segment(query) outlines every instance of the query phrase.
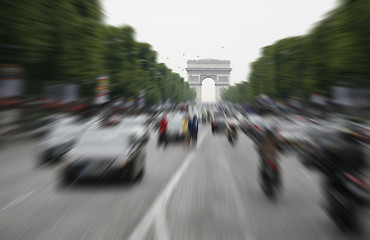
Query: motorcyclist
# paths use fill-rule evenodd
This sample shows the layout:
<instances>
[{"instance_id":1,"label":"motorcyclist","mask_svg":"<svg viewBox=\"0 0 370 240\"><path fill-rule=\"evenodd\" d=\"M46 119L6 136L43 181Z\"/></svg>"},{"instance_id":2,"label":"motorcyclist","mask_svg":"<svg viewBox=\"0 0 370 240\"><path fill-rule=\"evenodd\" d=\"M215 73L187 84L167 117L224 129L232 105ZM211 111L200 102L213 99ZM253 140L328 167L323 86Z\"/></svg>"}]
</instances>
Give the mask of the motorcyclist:
<instances>
[{"instance_id":1,"label":"motorcyclist","mask_svg":"<svg viewBox=\"0 0 370 240\"><path fill-rule=\"evenodd\" d=\"M341 229L356 230L358 226L357 223L356 210L356 206L369 203L368 190L368 184L366 178L363 177L363 172L366 168L367 164L362 146L353 134L342 130L339 134L335 133L331 136L329 136L329 141L325 142L323 147L322 155L317 162L316 166L324 175L323 187L327 201L323 202L323 206L328 212L339 226ZM355 179L356 184L362 187L358 188L348 185L348 179Z\"/></svg>"},{"instance_id":2,"label":"motorcyclist","mask_svg":"<svg viewBox=\"0 0 370 240\"><path fill-rule=\"evenodd\" d=\"M319 165L321 169L326 175L330 175L336 173L334 172L340 170L351 171L360 171L367 167L367 163L365 159L364 152L362 146L358 140L354 135L349 132L345 131L340 131L339 134L335 135L336 140L334 145L327 145L323 146L323 154L322 161Z\"/></svg>"},{"instance_id":3,"label":"motorcyclist","mask_svg":"<svg viewBox=\"0 0 370 240\"><path fill-rule=\"evenodd\" d=\"M274 160L277 165L278 163L278 155L281 150L282 152L282 148L277 138L274 133L273 129L266 129L266 130L262 136L261 140L258 142L256 142L257 146L258 153L260 158L260 172L264 172L262 171L267 165L266 159L269 158Z\"/></svg>"},{"instance_id":4,"label":"motorcyclist","mask_svg":"<svg viewBox=\"0 0 370 240\"><path fill-rule=\"evenodd\" d=\"M237 129L238 129L237 123L233 121L229 121L228 123L227 121L225 132L228 139L230 140L231 136L234 139L236 139L238 135L238 133Z\"/></svg>"},{"instance_id":5,"label":"motorcyclist","mask_svg":"<svg viewBox=\"0 0 370 240\"><path fill-rule=\"evenodd\" d=\"M278 153L282 150L278 140L274 134L273 130L271 129L267 129L263 135L260 141L261 142L256 142L258 150L259 156L263 159L268 156L273 157L277 157Z\"/></svg>"}]
</instances>

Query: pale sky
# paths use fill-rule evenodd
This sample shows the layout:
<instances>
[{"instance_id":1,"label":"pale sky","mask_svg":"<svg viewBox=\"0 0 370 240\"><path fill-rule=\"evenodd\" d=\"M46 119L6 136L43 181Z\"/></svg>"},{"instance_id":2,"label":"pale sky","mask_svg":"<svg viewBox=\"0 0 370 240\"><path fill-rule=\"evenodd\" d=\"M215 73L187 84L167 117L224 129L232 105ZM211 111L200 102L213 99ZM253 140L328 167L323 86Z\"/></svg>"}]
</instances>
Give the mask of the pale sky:
<instances>
[{"instance_id":1,"label":"pale sky","mask_svg":"<svg viewBox=\"0 0 370 240\"><path fill-rule=\"evenodd\" d=\"M106 18L106 23L117 26L129 25L135 28L137 41L146 42L152 45L154 50L158 52L158 62L163 62L175 72L179 73L186 81L186 60L195 59L211 58L227 60L231 61L232 72L230 80L232 84L246 80L249 73L249 64L257 59L260 54L260 49L283 38L305 34L332 9L336 6L337 0L102 0ZM205 81L204 85L208 87L202 91L205 100L214 100L214 86L209 91L208 86L213 85L212 81Z\"/></svg>"}]
</instances>

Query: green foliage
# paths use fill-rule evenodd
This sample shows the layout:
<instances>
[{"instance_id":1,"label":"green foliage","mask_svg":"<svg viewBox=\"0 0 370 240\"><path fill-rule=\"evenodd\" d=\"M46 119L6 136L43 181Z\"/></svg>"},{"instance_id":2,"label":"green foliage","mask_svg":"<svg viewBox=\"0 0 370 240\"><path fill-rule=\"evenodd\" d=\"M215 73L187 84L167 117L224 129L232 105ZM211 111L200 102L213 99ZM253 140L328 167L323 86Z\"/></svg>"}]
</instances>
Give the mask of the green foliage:
<instances>
[{"instance_id":1,"label":"green foliage","mask_svg":"<svg viewBox=\"0 0 370 240\"><path fill-rule=\"evenodd\" d=\"M135 30L129 26L116 27L103 24L103 16L99 0L57 0L53 1L45 0L0 0L0 27L0 64L20 64L25 66L27 75L27 94L42 95L45 86L58 83L75 83L79 85L82 97L92 98L95 94L95 81L98 76L105 74L109 75L110 89L110 97L137 97L140 91L146 89L147 103L153 104L169 98L174 102L186 101L194 97L190 93L190 88L177 73L173 73L166 65L157 62L157 54L148 43L137 42L135 38Z\"/></svg>"},{"instance_id":2,"label":"green foliage","mask_svg":"<svg viewBox=\"0 0 370 240\"><path fill-rule=\"evenodd\" d=\"M229 88L222 96L224 100L236 102L247 102L251 101L260 94L265 94L280 99L285 99L293 95L307 100L311 92L330 96L332 87L338 85L369 88L370 67L370 31L367 26L370 21L370 2L365 0L342 0L336 9L332 11L305 36L286 38L262 49L260 58L251 64L251 71L247 82Z\"/></svg>"}]
</instances>

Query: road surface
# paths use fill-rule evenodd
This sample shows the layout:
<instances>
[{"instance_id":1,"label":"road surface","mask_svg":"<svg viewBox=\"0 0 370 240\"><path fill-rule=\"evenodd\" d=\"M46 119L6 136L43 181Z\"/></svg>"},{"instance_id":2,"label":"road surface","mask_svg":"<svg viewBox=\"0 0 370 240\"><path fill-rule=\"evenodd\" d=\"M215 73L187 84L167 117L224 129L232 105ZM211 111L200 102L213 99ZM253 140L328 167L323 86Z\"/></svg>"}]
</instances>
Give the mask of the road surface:
<instances>
[{"instance_id":1,"label":"road surface","mask_svg":"<svg viewBox=\"0 0 370 240\"><path fill-rule=\"evenodd\" d=\"M164 240L215 239L279 240L294 239L369 239L370 233L369 213L365 212L365 232L360 235L345 235L339 231L322 210L323 195L320 191L320 178L318 174L303 167L298 160L294 153L288 153L281 157L284 176L283 181L284 187L276 202L272 202L265 197L260 188L257 177L258 159L251 140L242 133L236 146L231 146L222 133L212 136L209 126L202 125L200 129L197 149L192 150L184 149L182 143L170 143L166 149L156 147L156 137L153 133L147 147L146 174L142 182L134 184L86 182L74 184L64 189L58 187L58 172L60 165L37 166L36 142L29 139L20 139L6 144L0 151L0 240L21 240L38 239L43 240L120 239L159 239Z\"/></svg>"}]
</instances>

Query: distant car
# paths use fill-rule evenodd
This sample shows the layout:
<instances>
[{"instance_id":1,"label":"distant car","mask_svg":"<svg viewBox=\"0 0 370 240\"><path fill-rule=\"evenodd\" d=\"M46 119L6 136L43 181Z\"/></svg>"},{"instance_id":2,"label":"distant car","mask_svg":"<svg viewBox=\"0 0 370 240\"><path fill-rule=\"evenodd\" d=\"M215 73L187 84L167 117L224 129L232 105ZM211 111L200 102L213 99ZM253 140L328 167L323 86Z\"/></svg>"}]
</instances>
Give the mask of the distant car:
<instances>
[{"instance_id":1,"label":"distant car","mask_svg":"<svg viewBox=\"0 0 370 240\"><path fill-rule=\"evenodd\" d=\"M342 138L339 135L339 131L334 129L329 130L325 129L325 131L312 131L309 135L310 139L303 147L298 149L297 153L300 160L305 166L310 168L313 167L323 171L328 170L332 167L328 161L331 158L326 155L341 145ZM327 151L328 148L331 151Z\"/></svg>"},{"instance_id":2,"label":"distant car","mask_svg":"<svg viewBox=\"0 0 370 240\"><path fill-rule=\"evenodd\" d=\"M303 143L304 143L303 139L304 135L304 131L298 126L291 126L280 130L277 133L280 143L283 147L292 147L297 148L302 147Z\"/></svg>"},{"instance_id":3,"label":"distant car","mask_svg":"<svg viewBox=\"0 0 370 240\"><path fill-rule=\"evenodd\" d=\"M33 133L34 137L39 138L44 136L49 133L52 129L52 125L57 119L56 117L51 115L52 116L47 116L40 119L36 120L33 126L34 128Z\"/></svg>"},{"instance_id":4,"label":"distant car","mask_svg":"<svg viewBox=\"0 0 370 240\"><path fill-rule=\"evenodd\" d=\"M124 180L128 179L134 181L142 179L145 171L145 151L141 144L136 139L126 132L115 129L100 129L96 130L86 131L77 142L75 148L70 151L65 157L65 164L62 168L61 173L61 181L62 185L69 184L81 178L108 179Z\"/></svg>"},{"instance_id":5,"label":"distant car","mask_svg":"<svg viewBox=\"0 0 370 240\"><path fill-rule=\"evenodd\" d=\"M141 115L137 115L136 118L137 122L141 124L142 125L146 125L148 126L150 122L150 120L149 122L150 116L146 114L139 114Z\"/></svg>"},{"instance_id":6,"label":"distant car","mask_svg":"<svg viewBox=\"0 0 370 240\"><path fill-rule=\"evenodd\" d=\"M248 119L246 118L243 118L239 119L239 126L242 131L247 135L249 134L251 129L251 125Z\"/></svg>"},{"instance_id":7,"label":"distant car","mask_svg":"<svg viewBox=\"0 0 370 240\"><path fill-rule=\"evenodd\" d=\"M154 127L155 129L159 129L161 120L163 119L161 118L165 115L164 114L163 112L156 114L152 122L154 122Z\"/></svg>"},{"instance_id":8,"label":"distant car","mask_svg":"<svg viewBox=\"0 0 370 240\"><path fill-rule=\"evenodd\" d=\"M224 134L224 131L226 127L226 121L227 121L226 117L222 115L219 115L215 117L214 118L212 122L211 129L212 129L212 133L214 134L218 131L222 131Z\"/></svg>"},{"instance_id":9,"label":"distant car","mask_svg":"<svg viewBox=\"0 0 370 240\"><path fill-rule=\"evenodd\" d=\"M87 126L83 124L75 124L71 125L63 125L57 126L49 132L41 142L38 147L39 153L39 157L38 162L41 164L48 162L54 161L58 160L61 156L73 148L75 143L78 138L85 130Z\"/></svg>"},{"instance_id":10,"label":"distant car","mask_svg":"<svg viewBox=\"0 0 370 240\"><path fill-rule=\"evenodd\" d=\"M91 118L86 121L85 123L88 127L88 129L97 129L103 126L104 120L105 119L101 116L95 116Z\"/></svg>"},{"instance_id":11,"label":"distant car","mask_svg":"<svg viewBox=\"0 0 370 240\"><path fill-rule=\"evenodd\" d=\"M254 117L249 117L249 126L248 130L249 132L248 136L255 141L260 141L265 132L272 127L270 122L263 118L258 116L252 116Z\"/></svg>"},{"instance_id":12,"label":"distant car","mask_svg":"<svg viewBox=\"0 0 370 240\"><path fill-rule=\"evenodd\" d=\"M347 121L343 123L341 129L351 134L355 137L360 141L367 143L369 142L369 135L370 131L369 128L369 124L363 122Z\"/></svg>"},{"instance_id":13,"label":"distant car","mask_svg":"<svg viewBox=\"0 0 370 240\"><path fill-rule=\"evenodd\" d=\"M76 117L60 114L53 114L55 115L50 115L42 118L36 121L33 127L34 127L33 133L34 137L39 138L41 138L48 134L53 129L57 126L64 125L68 125L77 122L77 118Z\"/></svg>"},{"instance_id":14,"label":"distant car","mask_svg":"<svg viewBox=\"0 0 370 240\"><path fill-rule=\"evenodd\" d=\"M120 115L116 114L114 115L113 115L107 119L105 125L108 126L115 126L119 124L121 122L122 118Z\"/></svg>"},{"instance_id":15,"label":"distant car","mask_svg":"<svg viewBox=\"0 0 370 240\"><path fill-rule=\"evenodd\" d=\"M183 139L184 135L182 129L183 116L181 115L180 117L179 115L169 119L167 127L167 137L168 141L175 140Z\"/></svg>"}]
</instances>

